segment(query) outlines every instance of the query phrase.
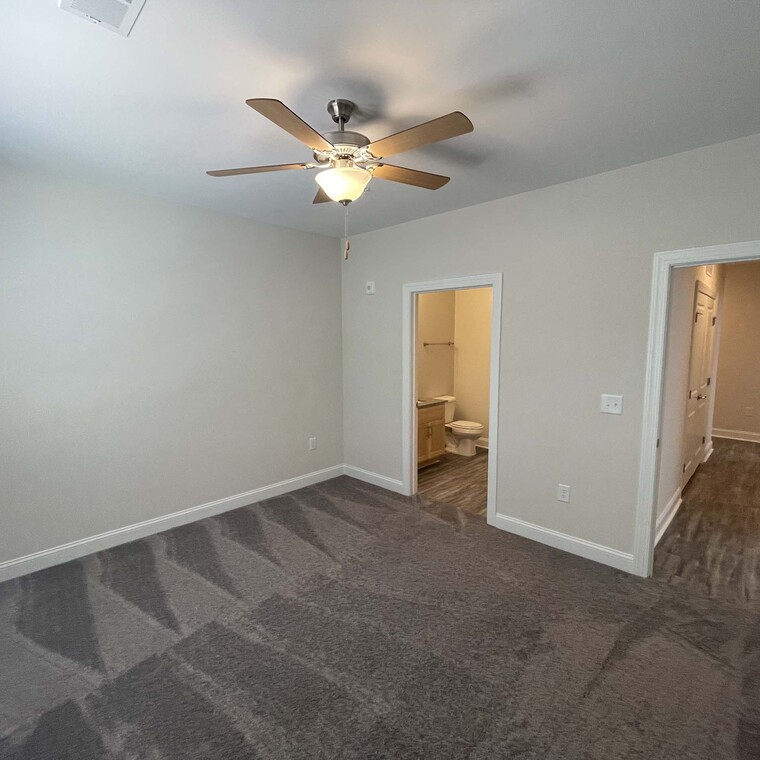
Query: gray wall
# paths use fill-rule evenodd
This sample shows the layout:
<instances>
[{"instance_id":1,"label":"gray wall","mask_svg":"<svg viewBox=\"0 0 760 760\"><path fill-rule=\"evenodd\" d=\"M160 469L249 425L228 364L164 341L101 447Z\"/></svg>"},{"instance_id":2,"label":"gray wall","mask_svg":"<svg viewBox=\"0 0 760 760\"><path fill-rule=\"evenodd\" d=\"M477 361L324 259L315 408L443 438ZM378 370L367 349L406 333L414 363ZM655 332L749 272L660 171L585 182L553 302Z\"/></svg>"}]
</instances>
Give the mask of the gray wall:
<instances>
[{"instance_id":1,"label":"gray wall","mask_svg":"<svg viewBox=\"0 0 760 760\"><path fill-rule=\"evenodd\" d=\"M726 266L726 271L722 333L718 367L714 426L717 434L737 436L760 441L760 261Z\"/></svg>"},{"instance_id":2,"label":"gray wall","mask_svg":"<svg viewBox=\"0 0 760 760\"><path fill-rule=\"evenodd\" d=\"M401 478L401 284L492 272L504 272L500 389L497 509L500 513L628 553L633 544L653 252L760 238L760 136L755 136L420 220L353 238L351 261L343 268L344 420L346 463L395 479ZM619 417L599 414L599 395L605 392L625 394L625 413ZM573 501L567 506L554 499L558 481L573 486ZM364 281L375 280L377 295L364 296Z\"/></svg>"},{"instance_id":3,"label":"gray wall","mask_svg":"<svg viewBox=\"0 0 760 760\"><path fill-rule=\"evenodd\" d=\"M0 508L0 562L342 463L341 391L340 259L337 241L206 211L8 169L0 169ZM318 436L318 450L307 451L307 437Z\"/></svg>"}]
</instances>

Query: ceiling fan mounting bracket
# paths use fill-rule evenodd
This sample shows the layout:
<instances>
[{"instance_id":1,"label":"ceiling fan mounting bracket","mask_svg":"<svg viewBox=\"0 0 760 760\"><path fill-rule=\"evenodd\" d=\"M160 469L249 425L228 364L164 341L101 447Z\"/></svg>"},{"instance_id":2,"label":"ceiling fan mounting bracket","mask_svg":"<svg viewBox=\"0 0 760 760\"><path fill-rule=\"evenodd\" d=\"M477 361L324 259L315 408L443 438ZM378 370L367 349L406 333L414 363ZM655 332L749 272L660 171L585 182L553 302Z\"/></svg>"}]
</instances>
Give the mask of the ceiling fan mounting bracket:
<instances>
[{"instance_id":1,"label":"ceiling fan mounting bracket","mask_svg":"<svg viewBox=\"0 0 760 760\"><path fill-rule=\"evenodd\" d=\"M343 99L333 99L327 102L327 110L334 122L340 125L340 130L343 131L343 126L348 122L356 107L355 103L349 100Z\"/></svg>"}]
</instances>

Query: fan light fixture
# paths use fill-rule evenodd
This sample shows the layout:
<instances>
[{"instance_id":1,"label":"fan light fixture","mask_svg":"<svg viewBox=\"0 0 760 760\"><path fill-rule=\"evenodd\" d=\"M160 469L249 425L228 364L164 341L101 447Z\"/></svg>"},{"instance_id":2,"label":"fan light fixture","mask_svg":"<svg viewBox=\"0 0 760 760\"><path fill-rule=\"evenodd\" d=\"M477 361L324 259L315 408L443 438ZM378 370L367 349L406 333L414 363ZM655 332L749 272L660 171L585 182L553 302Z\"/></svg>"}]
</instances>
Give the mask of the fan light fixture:
<instances>
[{"instance_id":1,"label":"fan light fixture","mask_svg":"<svg viewBox=\"0 0 760 760\"><path fill-rule=\"evenodd\" d=\"M334 167L320 172L315 177L316 182L331 199L345 205L359 198L364 191L372 176L368 170L356 166L349 160L336 160Z\"/></svg>"}]
</instances>

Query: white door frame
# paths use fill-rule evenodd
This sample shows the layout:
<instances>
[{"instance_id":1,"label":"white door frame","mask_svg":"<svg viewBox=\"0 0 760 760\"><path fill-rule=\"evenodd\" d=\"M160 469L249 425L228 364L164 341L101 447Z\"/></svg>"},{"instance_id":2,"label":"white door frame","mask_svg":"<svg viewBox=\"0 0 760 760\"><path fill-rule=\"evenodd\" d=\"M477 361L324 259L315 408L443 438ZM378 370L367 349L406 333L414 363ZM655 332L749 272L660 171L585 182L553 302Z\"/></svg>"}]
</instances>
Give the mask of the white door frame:
<instances>
[{"instance_id":1,"label":"white door frame","mask_svg":"<svg viewBox=\"0 0 760 760\"><path fill-rule=\"evenodd\" d=\"M730 244L655 253L652 278L649 329L641 443L634 549L634 573L646 577L652 574L654 554L659 456L657 446L661 428L664 369L664 355L667 336L671 273L673 268L748 261L760 259L760 240Z\"/></svg>"},{"instance_id":2,"label":"white door frame","mask_svg":"<svg viewBox=\"0 0 760 760\"><path fill-rule=\"evenodd\" d=\"M415 423L416 395L416 345L417 311L415 307L416 295L424 293L490 287L492 291L492 318L491 327L488 462L487 524L494 524L496 511L497 458L498 442L499 386L501 332L502 294L502 273L495 273L432 281L403 284L402 330L402 341L402 486L404 494L411 495L417 492L417 427Z\"/></svg>"}]
</instances>

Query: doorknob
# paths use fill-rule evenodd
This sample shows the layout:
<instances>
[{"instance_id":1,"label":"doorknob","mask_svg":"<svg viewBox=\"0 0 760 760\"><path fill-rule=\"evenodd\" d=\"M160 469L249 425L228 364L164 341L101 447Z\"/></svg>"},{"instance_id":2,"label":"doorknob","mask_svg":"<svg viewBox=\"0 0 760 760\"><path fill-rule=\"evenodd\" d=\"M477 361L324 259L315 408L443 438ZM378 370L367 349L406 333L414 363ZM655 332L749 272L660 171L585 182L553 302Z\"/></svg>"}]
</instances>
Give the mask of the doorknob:
<instances>
[{"instance_id":1,"label":"doorknob","mask_svg":"<svg viewBox=\"0 0 760 760\"><path fill-rule=\"evenodd\" d=\"M706 395L701 394L697 394L697 400L703 400L707 398Z\"/></svg>"}]
</instances>

